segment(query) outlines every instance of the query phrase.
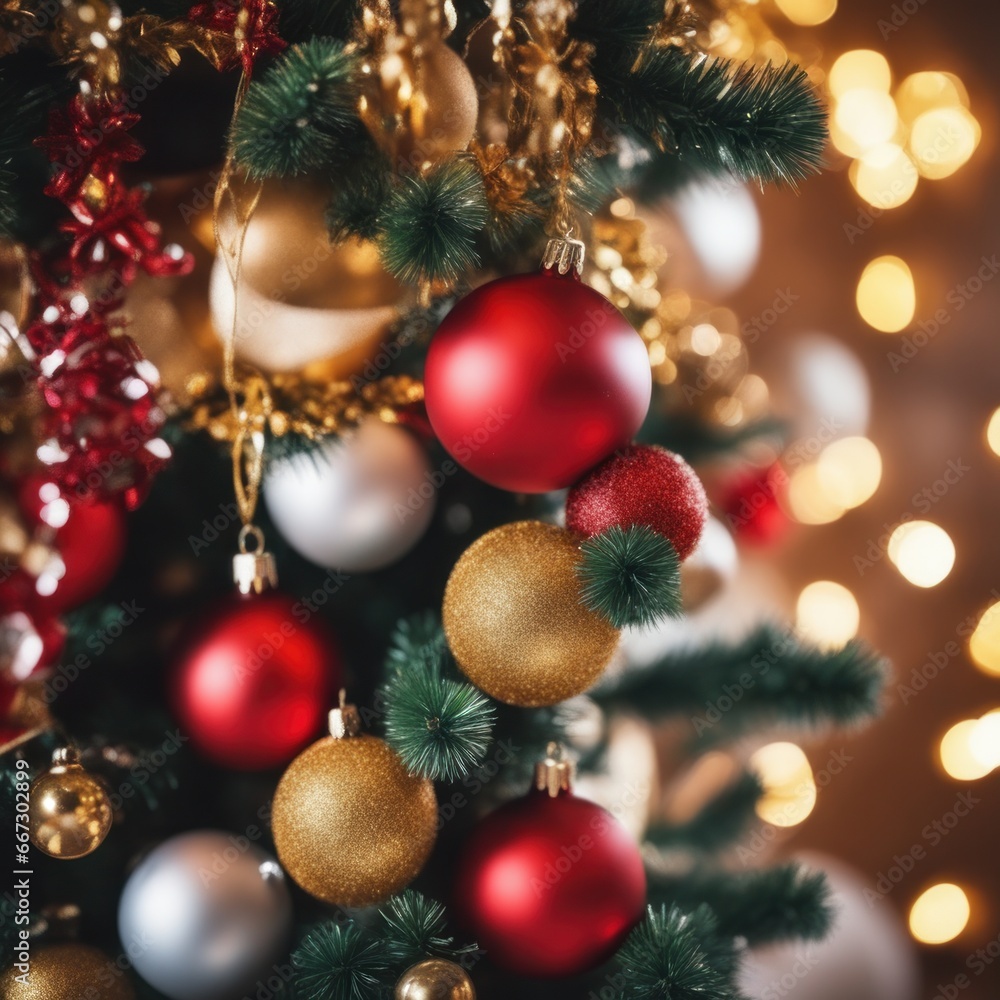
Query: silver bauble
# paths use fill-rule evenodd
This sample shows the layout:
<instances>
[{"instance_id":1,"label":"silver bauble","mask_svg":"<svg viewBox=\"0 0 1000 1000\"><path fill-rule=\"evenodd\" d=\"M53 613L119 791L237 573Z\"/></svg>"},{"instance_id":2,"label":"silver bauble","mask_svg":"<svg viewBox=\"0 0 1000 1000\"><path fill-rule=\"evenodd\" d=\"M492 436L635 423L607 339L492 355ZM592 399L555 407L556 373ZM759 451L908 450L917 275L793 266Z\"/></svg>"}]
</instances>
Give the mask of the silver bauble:
<instances>
[{"instance_id":1,"label":"silver bauble","mask_svg":"<svg viewBox=\"0 0 1000 1000\"><path fill-rule=\"evenodd\" d=\"M211 830L202 830L178 835L162 843L143 859L128 879L119 904L118 921L120 940L140 977L173 1000L231 1000L253 990L285 955L291 930L292 906L286 879L277 861L242 836Z\"/></svg>"},{"instance_id":2,"label":"silver bauble","mask_svg":"<svg viewBox=\"0 0 1000 1000\"><path fill-rule=\"evenodd\" d=\"M272 520L287 543L306 559L321 566L350 573L375 570L396 561L416 543L427 528L434 510L438 482L444 473L431 474L425 450L414 436L402 428L369 417L357 429L323 443L318 453L279 460L271 466L264 484L264 499Z\"/></svg>"}]
</instances>

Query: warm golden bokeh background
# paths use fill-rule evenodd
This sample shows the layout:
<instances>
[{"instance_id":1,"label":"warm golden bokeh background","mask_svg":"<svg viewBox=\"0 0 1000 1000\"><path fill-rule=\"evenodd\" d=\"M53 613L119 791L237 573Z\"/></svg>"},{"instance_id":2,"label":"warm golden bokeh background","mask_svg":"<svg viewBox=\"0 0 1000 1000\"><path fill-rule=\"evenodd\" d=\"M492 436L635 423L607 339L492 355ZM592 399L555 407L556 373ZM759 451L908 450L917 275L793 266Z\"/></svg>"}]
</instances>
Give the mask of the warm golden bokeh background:
<instances>
[{"instance_id":1,"label":"warm golden bokeh background","mask_svg":"<svg viewBox=\"0 0 1000 1000\"><path fill-rule=\"evenodd\" d=\"M921 180L905 205L886 211L852 241L844 225L855 225L864 204L848 180L846 165L804 185L799 193L771 192L760 199L765 230L760 265L732 302L743 318L761 314L784 288L800 297L751 350L754 367L765 372L781 370L792 337L815 330L837 336L862 358L873 386L873 409L868 435L877 445L883 461L882 481L873 499L831 524L798 529L766 557L778 561L794 596L813 580L832 580L850 589L860 605L859 634L893 659L895 673L884 719L863 733L808 748L813 761L844 745L854 760L819 793L815 809L781 850L817 850L847 860L871 885L916 844L925 854L877 906L896 908L904 920L917 896L938 882L961 885L972 906L965 929L950 943L919 949L926 979L920 998L960 996L969 1000L993 1000L1000 992L1000 960L976 975L966 967L967 957L1000 937L1000 770L974 781L956 781L940 766L939 743L950 726L1000 707L1000 676L989 676L974 665L965 636L972 621L998 599L1000 458L986 446L986 424L1000 401L1000 277L987 281L956 310L947 297L1000 251L1000 122L996 113L998 10L985 0L892 3L842 0L833 18L803 36L823 48L823 64L847 49L873 48L887 55L896 82L921 69L954 72L964 81L983 137L971 161L948 180ZM861 574L854 560L903 518L925 518L942 527L956 544L955 566L941 584L925 589L910 584L885 557ZM910 265L916 286L915 321L899 334L878 333L860 318L855 303L855 287L867 263L882 255L898 255ZM889 355L942 307L948 321L895 373ZM927 662L931 653L945 666L905 706L896 685ZM950 814L961 792L971 792L975 803L941 836L925 836L926 828ZM950 484L931 502L914 496L943 478L951 463ZM881 29L896 8L914 11L891 33ZM984 735L1000 755L1000 739L995 728Z\"/></svg>"}]
</instances>

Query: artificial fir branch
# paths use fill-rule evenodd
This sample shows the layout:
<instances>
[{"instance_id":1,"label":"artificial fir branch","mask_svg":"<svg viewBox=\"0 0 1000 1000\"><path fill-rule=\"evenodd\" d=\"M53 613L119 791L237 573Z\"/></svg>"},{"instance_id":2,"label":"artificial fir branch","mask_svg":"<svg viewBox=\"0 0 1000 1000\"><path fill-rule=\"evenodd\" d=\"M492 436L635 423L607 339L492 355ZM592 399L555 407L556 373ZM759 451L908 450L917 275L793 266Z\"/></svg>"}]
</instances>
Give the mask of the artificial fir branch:
<instances>
[{"instance_id":1,"label":"artificial fir branch","mask_svg":"<svg viewBox=\"0 0 1000 1000\"><path fill-rule=\"evenodd\" d=\"M311 931L292 955L292 963L296 973L296 994L304 1000L379 1000L383 995L383 980L391 965L391 957L381 942L368 937L353 922L341 923L332 922L318 926Z\"/></svg>"},{"instance_id":2,"label":"artificial fir branch","mask_svg":"<svg viewBox=\"0 0 1000 1000\"><path fill-rule=\"evenodd\" d=\"M615 106L621 126L651 140L664 152L682 161L690 160L701 174L731 175L745 181L793 183L819 170L826 141L825 112L805 73L796 66L744 66L692 56L672 47L651 47L631 73L609 73L597 79L604 97Z\"/></svg>"},{"instance_id":3,"label":"artificial fir branch","mask_svg":"<svg viewBox=\"0 0 1000 1000\"><path fill-rule=\"evenodd\" d=\"M412 669L415 664L432 665L440 669L449 654L446 639L439 619L433 612L428 611L404 618L397 623L393 631L386 657L387 669L391 671L404 671Z\"/></svg>"},{"instance_id":4,"label":"artificial fir branch","mask_svg":"<svg viewBox=\"0 0 1000 1000\"><path fill-rule=\"evenodd\" d=\"M385 689L386 701L385 727L387 740L411 772L436 780L456 780L482 764L492 738L495 710L490 700L470 684L442 677L436 668L416 664L412 670L398 673Z\"/></svg>"},{"instance_id":5,"label":"artificial fir branch","mask_svg":"<svg viewBox=\"0 0 1000 1000\"><path fill-rule=\"evenodd\" d=\"M302 42L317 36L333 37L346 40L352 32L362 8L361 0L281 0L279 7L279 33L283 39L291 44Z\"/></svg>"},{"instance_id":6,"label":"artificial fir branch","mask_svg":"<svg viewBox=\"0 0 1000 1000\"><path fill-rule=\"evenodd\" d=\"M282 55L263 77L251 85L233 125L231 142L236 161L255 179L295 176L345 160L346 142L353 134L360 134L362 127L356 113L360 58L335 39L317 37L292 48Z\"/></svg>"},{"instance_id":7,"label":"artificial fir branch","mask_svg":"<svg viewBox=\"0 0 1000 1000\"><path fill-rule=\"evenodd\" d=\"M418 284L425 281L452 284L465 272L480 263L475 239L488 221L489 213L481 174L471 162L464 158L443 162L424 175L406 177L393 194L381 223L380 244L384 263L390 272L405 283Z\"/></svg>"},{"instance_id":8,"label":"artificial fir branch","mask_svg":"<svg viewBox=\"0 0 1000 1000\"><path fill-rule=\"evenodd\" d=\"M331 242L337 243L349 237L369 240L375 238L379 231L379 220L392 193L390 166L387 159L375 146L372 140L358 142L358 153L350 169L338 170L330 203L327 208L325 219Z\"/></svg>"},{"instance_id":9,"label":"artificial fir branch","mask_svg":"<svg viewBox=\"0 0 1000 1000\"><path fill-rule=\"evenodd\" d=\"M723 849L729 846L744 832L755 816L755 807L764 792L759 776L751 772L744 772L686 823L673 826L664 824L651 828L645 838L652 844L661 848L681 848L707 853Z\"/></svg>"},{"instance_id":10,"label":"artificial fir branch","mask_svg":"<svg viewBox=\"0 0 1000 1000\"><path fill-rule=\"evenodd\" d=\"M627 705L649 719L675 714L688 714L698 737L727 736L750 725L779 720L814 725L824 722L855 723L876 715L885 672L885 661L857 639L832 652L807 644L788 631L766 624L736 644L714 643L695 649L677 650L646 668L622 675L616 684L593 694L606 707Z\"/></svg>"},{"instance_id":11,"label":"artificial fir branch","mask_svg":"<svg viewBox=\"0 0 1000 1000\"><path fill-rule=\"evenodd\" d=\"M651 906L645 919L631 934L617 955L625 983L617 995L622 1000L736 1000L737 994L731 978L736 964L731 948L716 938L713 916L702 906L693 913L687 913L676 907L661 905L658 909ZM728 953L726 959L719 953Z\"/></svg>"},{"instance_id":12,"label":"artificial fir branch","mask_svg":"<svg viewBox=\"0 0 1000 1000\"><path fill-rule=\"evenodd\" d=\"M476 945L456 946L453 937L446 933L445 906L414 890L408 889L390 900L380 911L384 939L394 959L403 966L408 966L431 956L437 956L449 958L473 953L478 950Z\"/></svg>"},{"instance_id":13,"label":"artificial fir branch","mask_svg":"<svg viewBox=\"0 0 1000 1000\"><path fill-rule=\"evenodd\" d=\"M791 863L769 869L732 872L700 869L682 876L650 874L649 897L651 902L690 908L702 903L710 907L717 919L719 934L731 937L743 936L752 946L795 938L814 940L822 939L831 927L833 912L825 876L822 872L809 871L797 864Z\"/></svg>"},{"instance_id":14,"label":"artificial fir branch","mask_svg":"<svg viewBox=\"0 0 1000 1000\"><path fill-rule=\"evenodd\" d=\"M632 525L626 528L615 526L584 541L581 546L583 558L578 570L582 586L581 599L586 606L607 618L614 627L647 626L666 616L679 616L682 612L680 581L680 561L670 541L646 526Z\"/></svg>"}]
</instances>

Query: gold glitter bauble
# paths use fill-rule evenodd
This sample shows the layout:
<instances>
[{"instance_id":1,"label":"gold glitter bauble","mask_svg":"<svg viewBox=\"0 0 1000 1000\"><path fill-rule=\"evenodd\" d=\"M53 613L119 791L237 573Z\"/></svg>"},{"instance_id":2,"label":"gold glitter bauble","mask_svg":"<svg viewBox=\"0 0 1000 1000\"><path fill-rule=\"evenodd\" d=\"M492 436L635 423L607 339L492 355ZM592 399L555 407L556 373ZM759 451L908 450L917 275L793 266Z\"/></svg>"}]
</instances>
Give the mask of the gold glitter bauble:
<instances>
[{"instance_id":1,"label":"gold glitter bauble","mask_svg":"<svg viewBox=\"0 0 1000 1000\"><path fill-rule=\"evenodd\" d=\"M441 959L430 959L416 964L405 971L398 981L395 988L395 1000L475 1000L476 994L471 979L463 969L453 962Z\"/></svg>"},{"instance_id":2,"label":"gold glitter bauble","mask_svg":"<svg viewBox=\"0 0 1000 1000\"><path fill-rule=\"evenodd\" d=\"M359 907L375 904L406 886L421 870L433 846L437 829L437 804L432 781L408 774L398 755L383 741L368 735L323 738L296 757L281 778L273 800L272 829L279 859L290 876L308 893L331 904Z\"/></svg>"},{"instance_id":3,"label":"gold glitter bauble","mask_svg":"<svg viewBox=\"0 0 1000 1000\"><path fill-rule=\"evenodd\" d=\"M506 703L527 707L551 705L582 693L596 681L614 653L619 634L605 619L581 604L577 568L582 558L574 535L560 528L538 522L526 521L503 525L482 536L465 551L452 571L446 589L443 608L443 623L449 646L466 676L486 693Z\"/></svg>"},{"instance_id":4,"label":"gold glitter bauble","mask_svg":"<svg viewBox=\"0 0 1000 1000\"><path fill-rule=\"evenodd\" d=\"M135 995L126 973L105 954L96 948L74 943L64 943L32 948L30 959L30 970L25 976L16 964L0 974L0 997L21 1000L134 1000Z\"/></svg>"},{"instance_id":5,"label":"gold glitter bauble","mask_svg":"<svg viewBox=\"0 0 1000 1000\"><path fill-rule=\"evenodd\" d=\"M52 767L32 784L29 794L29 833L33 844L47 855L60 859L74 859L88 855L102 843L112 826L113 816L110 800L103 783L85 770L71 752L63 750L54 754Z\"/></svg>"}]
</instances>

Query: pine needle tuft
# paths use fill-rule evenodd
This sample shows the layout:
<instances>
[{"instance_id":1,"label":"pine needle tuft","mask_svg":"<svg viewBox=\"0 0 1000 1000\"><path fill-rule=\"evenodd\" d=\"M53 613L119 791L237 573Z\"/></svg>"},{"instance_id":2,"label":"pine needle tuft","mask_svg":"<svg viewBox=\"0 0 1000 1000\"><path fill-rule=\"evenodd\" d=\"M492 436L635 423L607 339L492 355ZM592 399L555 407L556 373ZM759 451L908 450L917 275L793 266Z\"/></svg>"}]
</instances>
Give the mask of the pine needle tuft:
<instances>
[{"instance_id":1,"label":"pine needle tuft","mask_svg":"<svg viewBox=\"0 0 1000 1000\"><path fill-rule=\"evenodd\" d=\"M408 176L394 193L382 219L381 246L383 261L388 270L403 282L410 284L439 281L450 285L479 263L475 240L488 221L489 212L481 174L469 160L459 159L443 162L425 176Z\"/></svg>"},{"instance_id":2,"label":"pine needle tuft","mask_svg":"<svg viewBox=\"0 0 1000 1000\"><path fill-rule=\"evenodd\" d=\"M578 570L582 585L582 600L586 606L607 618L614 627L647 626L666 616L679 616L682 612L680 585L680 562L670 541L646 526L633 525L625 529L615 526L590 538L581 545L583 560Z\"/></svg>"},{"instance_id":3,"label":"pine needle tuft","mask_svg":"<svg viewBox=\"0 0 1000 1000\"><path fill-rule=\"evenodd\" d=\"M354 923L329 923L321 925L310 932L292 955L292 964L296 971L296 995L304 1000L378 1000L383 994L381 978L389 966L385 949L380 942L368 939Z\"/></svg>"},{"instance_id":4,"label":"pine needle tuft","mask_svg":"<svg viewBox=\"0 0 1000 1000\"><path fill-rule=\"evenodd\" d=\"M476 945L456 946L453 937L446 933L445 909L443 905L412 889L407 889L393 898L379 911L384 931L384 937L394 960L408 966L431 956L453 957L477 951Z\"/></svg>"}]
</instances>

